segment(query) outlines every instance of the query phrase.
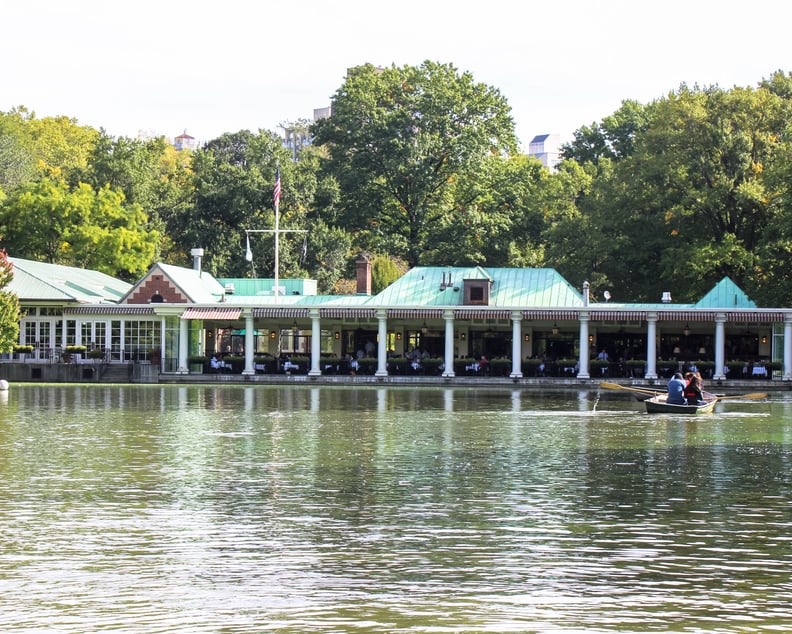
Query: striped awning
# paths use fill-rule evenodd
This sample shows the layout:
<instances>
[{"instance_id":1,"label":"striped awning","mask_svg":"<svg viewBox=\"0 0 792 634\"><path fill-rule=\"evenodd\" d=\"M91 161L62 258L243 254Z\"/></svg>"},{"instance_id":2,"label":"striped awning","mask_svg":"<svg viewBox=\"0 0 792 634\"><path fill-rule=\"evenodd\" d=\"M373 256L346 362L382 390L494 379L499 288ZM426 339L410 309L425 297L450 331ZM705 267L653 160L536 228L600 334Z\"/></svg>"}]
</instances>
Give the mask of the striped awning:
<instances>
[{"instance_id":1,"label":"striped awning","mask_svg":"<svg viewBox=\"0 0 792 634\"><path fill-rule=\"evenodd\" d=\"M590 320L617 321L641 321L646 320L646 312L642 311L620 311L590 310Z\"/></svg>"},{"instance_id":2,"label":"striped awning","mask_svg":"<svg viewBox=\"0 0 792 634\"><path fill-rule=\"evenodd\" d=\"M272 319L287 318L291 319L302 318L307 318L309 314L308 308L302 307L294 307L272 308L257 308L253 310L253 316L259 318L267 318Z\"/></svg>"},{"instance_id":3,"label":"striped awning","mask_svg":"<svg viewBox=\"0 0 792 634\"><path fill-rule=\"evenodd\" d=\"M64 308L64 315L68 314L81 315L154 315L154 307L150 306L106 305L108 306L98 305L92 305L90 306L80 306Z\"/></svg>"},{"instance_id":4,"label":"striped awning","mask_svg":"<svg viewBox=\"0 0 792 634\"><path fill-rule=\"evenodd\" d=\"M780 312L769 311L767 312L752 312L733 312L727 313L727 321L732 322L749 322L753 323L772 322L784 322L784 314Z\"/></svg>"},{"instance_id":5,"label":"striped awning","mask_svg":"<svg viewBox=\"0 0 792 634\"><path fill-rule=\"evenodd\" d=\"M376 315L376 309L372 308L320 308L320 318L342 319L353 318L374 318Z\"/></svg>"},{"instance_id":6,"label":"striped awning","mask_svg":"<svg viewBox=\"0 0 792 634\"><path fill-rule=\"evenodd\" d=\"M215 307L205 308L194 307L187 308L181 316L182 319L197 320L234 320L238 319L241 313L241 308L230 308L226 307L222 308Z\"/></svg>"},{"instance_id":7,"label":"striped awning","mask_svg":"<svg viewBox=\"0 0 792 634\"><path fill-rule=\"evenodd\" d=\"M562 320L577 320L579 317L579 311L575 310L523 310L523 319Z\"/></svg>"},{"instance_id":8,"label":"striped awning","mask_svg":"<svg viewBox=\"0 0 792 634\"><path fill-rule=\"evenodd\" d=\"M658 311L658 320L663 321L714 322L717 313L710 311Z\"/></svg>"},{"instance_id":9,"label":"striped awning","mask_svg":"<svg viewBox=\"0 0 792 634\"><path fill-rule=\"evenodd\" d=\"M443 315L443 309L389 309L387 314L388 318L405 319L440 319Z\"/></svg>"},{"instance_id":10,"label":"striped awning","mask_svg":"<svg viewBox=\"0 0 792 634\"><path fill-rule=\"evenodd\" d=\"M472 309L456 309L454 313L455 319L510 319L512 311L510 310L498 310L486 309L482 310Z\"/></svg>"}]
</instances>

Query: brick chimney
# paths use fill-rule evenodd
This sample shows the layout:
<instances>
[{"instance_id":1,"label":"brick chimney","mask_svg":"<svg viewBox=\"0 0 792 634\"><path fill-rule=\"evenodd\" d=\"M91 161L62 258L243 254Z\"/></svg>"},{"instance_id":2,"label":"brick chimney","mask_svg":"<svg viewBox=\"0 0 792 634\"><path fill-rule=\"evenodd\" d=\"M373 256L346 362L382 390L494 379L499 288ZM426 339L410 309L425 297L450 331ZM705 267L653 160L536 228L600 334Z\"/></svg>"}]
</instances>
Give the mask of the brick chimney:
<instances>
[{"instance_id":1,"label":"brick chimney","mask_svg":"<svg viewBox=\"0 0 792 634\"><path fill-rule=\"evenodd\" d=\"M372 289L371 260L368 254L362 253L356 261L356 268L357 294L371 295Z\"/></svg>"}]
</instances>

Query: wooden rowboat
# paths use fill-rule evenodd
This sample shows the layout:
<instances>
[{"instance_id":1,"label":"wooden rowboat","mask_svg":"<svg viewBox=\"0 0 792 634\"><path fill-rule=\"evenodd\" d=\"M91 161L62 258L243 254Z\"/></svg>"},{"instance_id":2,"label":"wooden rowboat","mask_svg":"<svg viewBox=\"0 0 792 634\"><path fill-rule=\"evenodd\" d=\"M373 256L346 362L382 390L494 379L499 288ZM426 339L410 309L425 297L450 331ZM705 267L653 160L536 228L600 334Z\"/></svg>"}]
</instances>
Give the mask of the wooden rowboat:
<instances>
[{"instance_id":1,"label":"wooden rowboat","mask_svg":"<svg viewBox=\"0 0 792 634\"><path fill-rule=\"evenodd\" d=\"M711 413L719 399L713 394L705 392L704 395L706 401L702 404L684 405L670 404L666 402L666 395L654 396L644 401L646 406L647 413L695 414Z\"/></svg>"}]
</instances>

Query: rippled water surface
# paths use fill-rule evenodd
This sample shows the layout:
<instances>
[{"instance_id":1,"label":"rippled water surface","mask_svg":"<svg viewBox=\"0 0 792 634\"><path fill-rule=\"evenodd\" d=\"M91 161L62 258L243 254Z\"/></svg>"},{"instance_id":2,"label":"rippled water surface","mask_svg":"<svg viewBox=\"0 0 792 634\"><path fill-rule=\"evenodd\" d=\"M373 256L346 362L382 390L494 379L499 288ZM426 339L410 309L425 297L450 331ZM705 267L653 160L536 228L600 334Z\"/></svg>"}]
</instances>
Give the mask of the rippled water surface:
<instances>
[{"instance_id":1,"label":"rippled water surface","mask_svg":"<svg viewBox=\"0 0 792 634\"><path fill-rule=\"evenodd\" d=\"M744 632L792 630L792 400L785 396L720 403L713 415L702 417L651 416L624 394L561 393L544 395L510 390L279 387L15 386L0 395L0 610L3 631L252 632Z\"/></svg>"}]
</instances>

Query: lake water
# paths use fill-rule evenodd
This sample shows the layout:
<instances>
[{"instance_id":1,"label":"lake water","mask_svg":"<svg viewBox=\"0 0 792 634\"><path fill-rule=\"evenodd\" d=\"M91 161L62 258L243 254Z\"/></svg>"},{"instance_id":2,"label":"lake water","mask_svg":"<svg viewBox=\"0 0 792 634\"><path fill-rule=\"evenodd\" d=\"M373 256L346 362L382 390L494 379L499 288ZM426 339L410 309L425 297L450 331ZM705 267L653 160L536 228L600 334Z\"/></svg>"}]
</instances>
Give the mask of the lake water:
<instances>
[{"instance_id":1,"label":"lake water","mask_svg":"<svg viewBox=\"0 0 792 634\"><path fill-rule=\"evenodd\" d=\"M642 405L622 393L547 393L491 389L192 386L14 386L0 397L0 630L18 632L653 632L780 632L792 630L792 402L788 396L720 403L712 416L645 415Z\"/></svg>"}]
</instances>

